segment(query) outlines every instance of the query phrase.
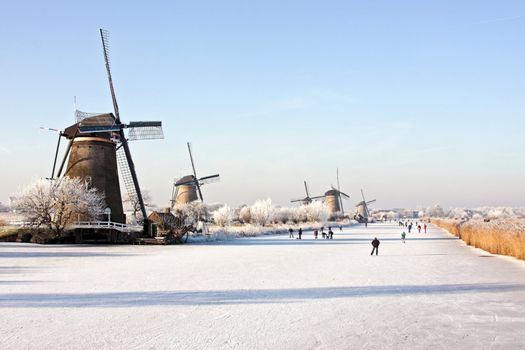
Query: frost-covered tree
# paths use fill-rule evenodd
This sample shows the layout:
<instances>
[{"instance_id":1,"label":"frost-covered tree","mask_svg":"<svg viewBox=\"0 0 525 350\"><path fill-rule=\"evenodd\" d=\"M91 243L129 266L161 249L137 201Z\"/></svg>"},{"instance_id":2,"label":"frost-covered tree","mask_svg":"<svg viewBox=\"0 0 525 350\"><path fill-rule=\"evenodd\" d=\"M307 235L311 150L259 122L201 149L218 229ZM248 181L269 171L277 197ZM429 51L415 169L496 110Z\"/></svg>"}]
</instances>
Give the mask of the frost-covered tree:
<instances>
[{"instance_id":1,"label":"frost-covered tree","mask_svg":"<svg viewBox=\"0 0 525 350\"><path fill-rule=\"evenodd\" d=\"M238 218L241 223L250 223L252 219L251 215L250 208L249 206L243 205L239 210Z\"/></svg>"},{"instance_id":2,"label":"frost-covered tree","mask_svg":"<svg viewBox=\"0 0 525 350\"><path fill-rule=\"evenodd\" d=\"M294 216L295 212L295 208L287 207L277 207L279 208L275 208L274 212L273 219L272 219L274 223L280 223L285 224L289 222L289 221L293 221Z\"/></svg>"},{"instance_id":3,"label":"frost-covered tree","mask_svg":"<svg viewBox=\"0 0 525 350\"><path fill-rule=\"evenodd\" d=\"M196 226L199 221L206 221L207 217L207 211L205 206L202 202L198 201L194 201L189 203L183 204L179 204L175 205L174 211L174 215L186 226Z\"/></svg>"},{"instance_id":4,"label":"frost-covered tree","mask_svg":"<svg viewBox=\"0 0 525 350\"><path fill-rule=\"evenodd\" d=\"M324 202L314 201L308 205L304 206L306 213L306 217L307 221L312 222L325 222L329 218L331 214Z\"/></svg>"},{"instance_id":5,"label":"frost-covered tree","mask_svg":"<svg viewBox=\"0 0 525 350\"><path fill-rule=\"evenodd\" d=\"M294 209L293 215L293 219L292 219L294 223L306 222L308 219L308 212L307 205L302 205Z\"/></svg>"},{"instance_id":6,"label":"frost-covered tree","mask_svg":"<svg viewBox=\"0 0 525 350\"><path fill-rule=\"evenodd\" d=\"M251 218L252 218L252 222L257 224L263 226L270 222L271 222L273 214L273 208L271 199L267 198L269 199L263 200L259 200L254 203L250 208Z\"/></svg>"},{"instance_id":7,"label":"frost-covered tree","mask_svg":"<svg viewBox=\"0 0 525 350\"><path fill-rule=\"evenodd\" d=\"M225 205L214 211L212 217L213 217L213 221L218 225L222 227L228 226L234 220L235 216L235 212L232 208L227 205Z\"/></svg>"},{"instance_id":8,"label":"frost-covered tree","mask_svg":"<svg viewBox=\"0 0 525 350\"><path fill-rule=\"evenodd\" d=\"M86 220L90 220L98 218L102 214L105 207L105 203L103 195L96 188L90 188L88 183L78 178L71 178L65 177L57 180L39 180L22 189L17 197L15 204L15 208L33 227L45 227L54 233L55 237L59 237L63 231L80 217Z\"/></svg>"}]
</instances>

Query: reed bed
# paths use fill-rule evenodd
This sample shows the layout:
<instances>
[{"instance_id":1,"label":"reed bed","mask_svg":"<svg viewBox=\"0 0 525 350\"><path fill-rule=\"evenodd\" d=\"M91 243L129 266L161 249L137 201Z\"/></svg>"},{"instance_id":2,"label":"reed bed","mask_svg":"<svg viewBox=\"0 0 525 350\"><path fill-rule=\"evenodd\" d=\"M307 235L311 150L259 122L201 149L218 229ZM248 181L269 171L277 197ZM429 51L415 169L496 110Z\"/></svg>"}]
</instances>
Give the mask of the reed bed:
<instances>
[{"instance_id":1,"label":"reed bed","mask_svg":"<svg viewBox=\"0 0 525 350\"><path fill-rule=\"evenodd\" d=\"M433 219L432 223L444 229L463 240L469 245L482 249L491 253L511 256L525 261L525 220L521 219L500 219L487 222L479 220L468 220L464 221L449 219Z\"/></svg>"}]
</instances>

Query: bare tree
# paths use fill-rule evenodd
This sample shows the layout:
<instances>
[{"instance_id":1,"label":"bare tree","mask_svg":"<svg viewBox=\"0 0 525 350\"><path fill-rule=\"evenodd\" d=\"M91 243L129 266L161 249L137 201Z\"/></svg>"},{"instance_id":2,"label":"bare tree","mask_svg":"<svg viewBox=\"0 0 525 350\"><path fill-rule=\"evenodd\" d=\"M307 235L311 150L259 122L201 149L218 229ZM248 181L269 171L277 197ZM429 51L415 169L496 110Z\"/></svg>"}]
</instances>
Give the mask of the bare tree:
<instances>
[{"instance_id":1,"label":"bare tree","mask_svg":"<svg viewBox=\"0 0 525 350\"><path fill-rule=\"evenodd\" d=\"M105 207L105 203L103 195L96 188L90 188L88 183L78 178L70 178L66 177L56 180L39 180L25 187L17 197L15 205L16 210L35 228L45 227L51 231L55 237L59 237L65 229L70 225L79 217L87 220L91 220L99 217L102 213Z\"/></svg>"},{"instance_id":2,"label":"bare tree","mask_svg":"<svg viewBox=\"0 0 525 350\"><path fill-rule=\"evenodd\" d=\"M123 201L127 211L128 210L132 212L132 216L135 222L139 222L143 220L142 216L141 211L140 203L137 196L129 196L129 194L126 194ZM151 207L151 196L149 190L141 190L142 197L145 207Z\"/></svg>"}]
</instances>

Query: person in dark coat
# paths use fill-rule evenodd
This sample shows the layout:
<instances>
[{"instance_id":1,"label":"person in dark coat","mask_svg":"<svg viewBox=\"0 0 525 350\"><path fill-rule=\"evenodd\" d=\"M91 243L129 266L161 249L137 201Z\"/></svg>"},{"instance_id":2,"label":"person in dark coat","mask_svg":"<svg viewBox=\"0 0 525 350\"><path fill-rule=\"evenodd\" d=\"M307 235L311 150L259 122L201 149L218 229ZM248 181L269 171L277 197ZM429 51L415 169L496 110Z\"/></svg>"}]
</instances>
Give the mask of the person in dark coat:
<instances>
[{"instance_id":1,"label":"person in dark coat","mask_svg":"<svg viewBox=\"0 0 525 350\"><path fill-rule=\"evenodd\" d=\"M330 227L328 234L329 235L329 239L333 239L333 232Z\"/></svg>"},{"instance_id":2,"label":"person in dark coat","mask_svg":"<svg viewBox=\"0 0 525 350\"><path fill-rule=\"evenodd\" d=\"M376 236L373 241L371 243L373 247L373 249L371 253L372 256L374 252L374 249L377 257L378 253L378 248L380 244L380 242L377 238Z\"/></svg>"},{"instance_id":3,"label":"person in dark coat","mask_svg":"<svg viewBox=\"0 0 525 350\"><path fill-rule=\"evenodd\" d=\"M302 237L302 228L299 228L298 233L298 239L300 239L301 241Z\"/></svg>"},{"instance_id":4,"label":"person in dark coat","mask_svg":"<svg viewBox=\"0 0 525 350\"><path fill-rule=\"evenodd\" d=\"M318 239L318 231L316 228L313 233L314 233L314 238L317 239Z\"/></svg>"},{"instance_id":5,"label":"person in dark coat","mask_svg":"<svg viewBox=\"0 0 525 350\"><path fill-rule=\"evenodd\" d=\"M288 231L289 231L289 238L294 238L293 231L294 230L290 227Z\"/></svg>"}]
</instances>

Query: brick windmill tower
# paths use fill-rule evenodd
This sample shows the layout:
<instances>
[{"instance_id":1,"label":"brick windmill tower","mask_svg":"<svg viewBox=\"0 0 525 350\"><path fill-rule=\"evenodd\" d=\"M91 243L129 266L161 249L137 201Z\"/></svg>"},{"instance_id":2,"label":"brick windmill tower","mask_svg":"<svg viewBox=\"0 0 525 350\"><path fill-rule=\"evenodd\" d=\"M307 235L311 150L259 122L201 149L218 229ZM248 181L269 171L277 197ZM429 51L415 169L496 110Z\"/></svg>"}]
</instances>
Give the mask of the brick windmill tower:
<instances>
[{"instance_id":1,"label":"brick windmill tower","mask_svg":"<svg viewBox=\"0 0 525 350\"><path fill-rule=\"evenodd\" d=\"M64 170L64 176L81 178L86 180L95 188L104 193L106 202L111 211L111 221L125 223L119 179L119 168L122 180L128 192L129 199L139 207L143 220L147 218L146 212L128 141L163 138L162 125L160 121L144 121L125 123L121 121L119 110L115 94L109 61L108 40L108 32L100 29L103 50L109 85L113 103L114 113L86 113L75 110L76 123L59 132L59 136L52 173L54 179L61 137L65 137L69 142L64 156L57 173L56 178L60 177ZM67 160L67 165L64 169Z\"/></svg>"}]
</instances>

